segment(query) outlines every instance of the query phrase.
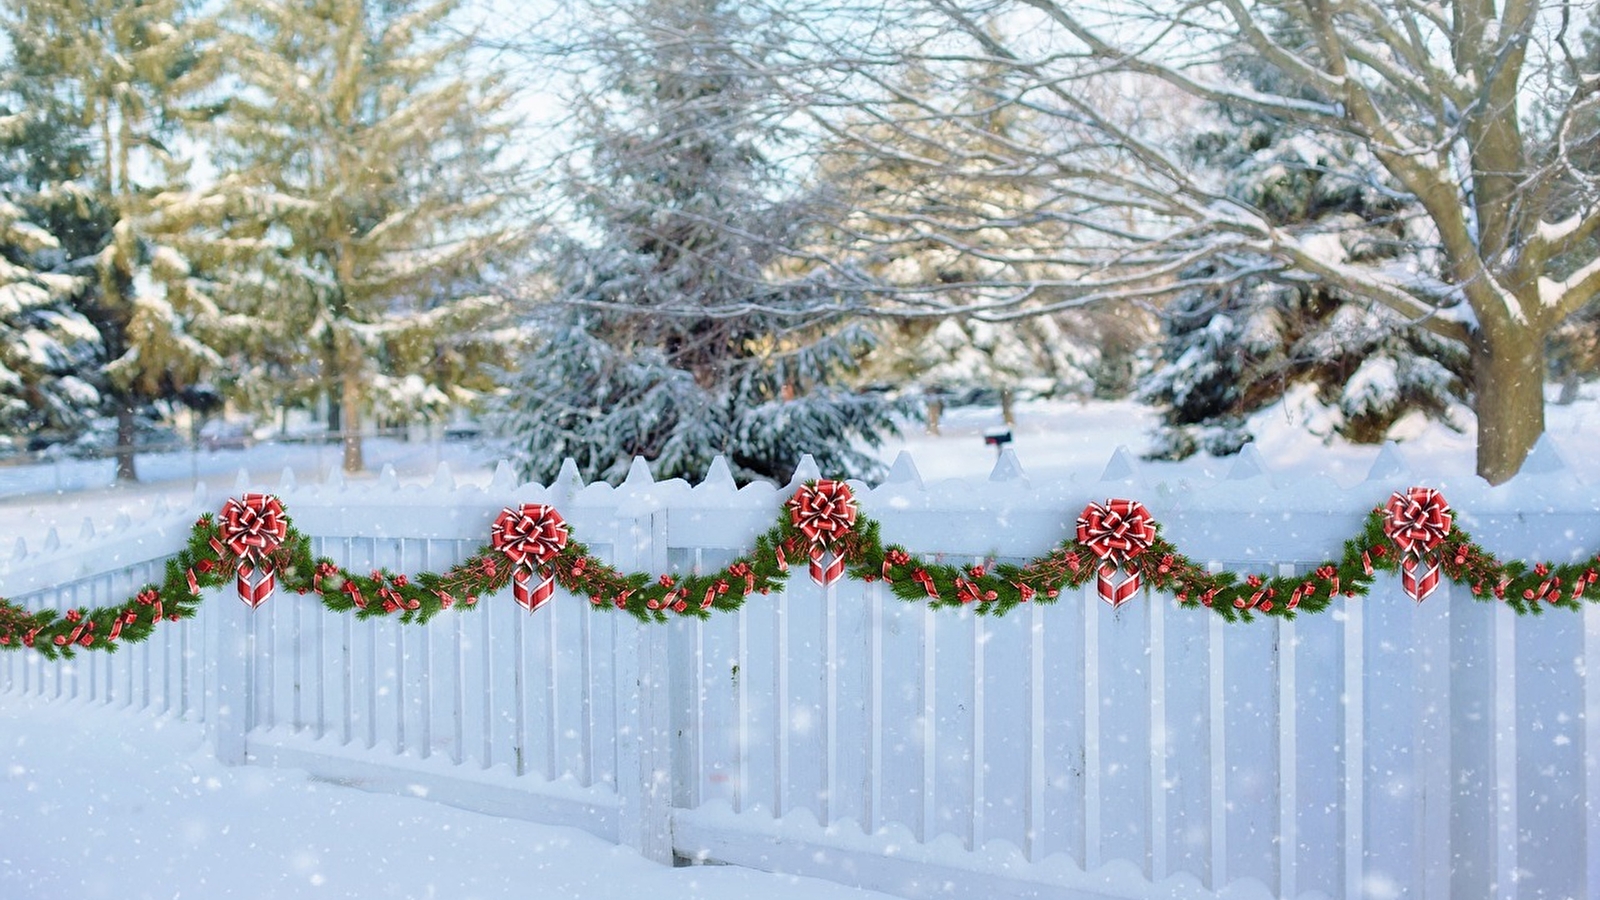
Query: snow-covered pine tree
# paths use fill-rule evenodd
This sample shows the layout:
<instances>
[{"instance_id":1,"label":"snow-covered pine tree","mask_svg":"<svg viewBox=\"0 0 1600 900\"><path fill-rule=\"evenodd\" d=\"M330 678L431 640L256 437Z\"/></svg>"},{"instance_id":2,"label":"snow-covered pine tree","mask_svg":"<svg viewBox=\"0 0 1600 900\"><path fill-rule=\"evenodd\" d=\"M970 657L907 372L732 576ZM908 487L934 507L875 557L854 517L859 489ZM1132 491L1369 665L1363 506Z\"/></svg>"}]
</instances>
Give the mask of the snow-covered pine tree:
<instances>
[{"instance_id":1,"label":"snow-covered pine tree","mask_svg":"<svg viewBox=\"0 0 1600 900\"><path fill-rule=\"evenodd\" d=\"M619 7L595 3L580 8L595 30L587 46L595 65L574 90L573 106L584 148L571 159L565 182L577 219L550 254L554 301L530 321L540 343L503 399L504 425L523 476L548 481L569 456L589 478L622 479L635 455L651 459L657 477L701 477L716 454L725 454L738 478L788 480L801 454L811 453L827 473L871 478L880 467L866 449L893 432L900 405L881 396L856 394L841 385L872 338L867 328L806 310L833 306L836 298L804 277L783 274L783 248L802 244L809 202L772 155L782 144L782 116L767 67L781 38L759 12L729 0L636 0Z\"/></svg>"},{"instance_id":2,"label":"snow-covered pine tree","mask_svg":"<svg viewBox=\"0 0 1600 900\"><path fill-rule=\"evenodd\" d=\"M1449 423L1451 408L1465 399L1469 358L1459 345L1436 336L1383 306L1351 297L1319 279L1283 273L1268 257L1233 254L1201 263L1179 277L1207 286L1183 292L1167 306L1158 366L1141 388L1140 397L1162 411L1151 456L1178 460L1201 450L1216 455L1234 454L1251 439L1245 419L1305 384L1314 388L1310 409L1296 410L1311 430L1361 443L1381 442L1392 425L1411 412ZM1315 248L1327 264L1428 269L1432 261L1403 255L1419 217L1412 197L1385 187L1375 164L1361 172L1342 167L1340 161L1364 158L1359 146L1326 147L1322 142L1337 139L1300 130L1273 116L1217 105L1214 109L1223 128L1196 135L1189 151L1196 168L1216 172L1224 193L1261 212L1274 226ZM1235 72L1259 92L1285 89L1270 64L1249 58Z\"/></svg>"},{"instance_id":3,"label":"snow-covered pine tree","mask_svg":"<svg viewBox=\"0 0 1600 900\"><path fill-rule=\"evenodd\" d=\"M216 271L230 271L221 301L229 312L260 323L249 339L252 383L237 392L272 407L306 389L320 390L337 412L333 426L343 432L344 469L362 471L361 416L375 411L391 422L472 401L491 386L482 364L505 353L497 334L480 327L501 305L480 288L480 277L498 259L517 251L520 232L507 221L511 174L500 156L511 135L507 109L513 98L500 73L469 61L470 38L453 27L459 0L333 0L312 4L274 0L238 0L230 7L223 46L237 90L214 125L216 181L201 191L168 193L157 201L168 224L186 232L186 252Z\"/></svg>"},{"instance_id":4,"label":"snow-covered pine tree","mask_svg":"<svg viewBox=\"0 0 1600 900\"><path fill-rule=\"evenodd\" d=\"M78 373L97 369L102 358L101 338L85 317L74 308L74 302L89 286L88 279L55 271L62 261L61 245L54 235L29 220L28 212L7 196L18 180L6 164L10 159L0 157L0 429L12 434L71 433L82 427L85 417L101 406L100 390ZM0 120L10 119L0 111Z\"/></svg>"},{"instance_id":5,"label":"snow-covered pine tree","mask_svg":"<svg viewBox=\"0 0 1600 900\"><path fill-rule=\"evenodd\" d=\"M148 219L147 196L182 181L185 165L170 150L190 99L213 75L202 47L211 28L190 0L151 0L147 2L15 0L0 15L0 25L10 46L8 65L0 79L0 95L12 110L0 138L15 164L8 187L10 200L57 242L47 253L51 273L79 279L70 294L74 316L57 322L91 325L100 351L92 365L80 358L80 378L92 391L68 381L72 402L99 402L93 412L117 416L117 478L135 480L134 452L135 415L155 401L172 401L220 360L204 339L216 316L183 260L166 247Z\"/></svg>"}]
</instances>

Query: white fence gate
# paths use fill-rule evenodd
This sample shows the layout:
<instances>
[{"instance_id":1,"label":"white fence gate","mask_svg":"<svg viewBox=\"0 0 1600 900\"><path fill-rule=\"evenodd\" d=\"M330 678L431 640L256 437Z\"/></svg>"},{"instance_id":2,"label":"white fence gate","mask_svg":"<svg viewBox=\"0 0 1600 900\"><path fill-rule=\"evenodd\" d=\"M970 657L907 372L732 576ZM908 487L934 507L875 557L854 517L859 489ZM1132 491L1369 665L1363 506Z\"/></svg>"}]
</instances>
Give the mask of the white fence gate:
<instances>
[{"instance_id":1,"label":"white fence gate","mask_svg":"<svg viewBox=\"0 0 1600 900\"><path fill-rule=\"evenodd\" d=\"M254 613L224 594L210 598L198 620L158 631L149 644L60 664L0 654L0 690L154 709L204 720L225 760L297 767L359 787L412 793L486 812L580 827L663 860L717 861L829 878L911 897L1600 897L1600 670L1600 608L1523 618L1449 587L1416 605L1391 582L1322 616L1235 626L1154 595L1113 610L1085 592L995 618L905 604L879 585L846 581L826 590L798 577L786 592L752 597L739 614L651 627L564 595L530 616L502 597L420 627L327 614L313 597L279 596ZM651 482L639 467L624 486L517 487L501 476L488 490L308 488L279 491L297 526L344 566L440 571L481 545L499 507L520 502L554 502L585 544L626 571L721 567L770 525L785 494L712 477L702 486ZM1086 500L1142 498L1181 550L1237 569L1294 570L1336 554L1370 508L1411 476L1401 471L1349 491L1278 490L1254 470L1202 492L1121 479L1038 490L1024 480L924 487L906 466L890 484L856 493L886 539L955 561L1040 554L1064 537ZM1586 492L1555 472L1493 491L1446 486L1462 526L1506 557L1573 559L1600 544L1600 518ZM160 570L144 563L12 597L56 609L124 596ZM18 563L0 588L43 581Z\"/></svg>"}]
</instances>

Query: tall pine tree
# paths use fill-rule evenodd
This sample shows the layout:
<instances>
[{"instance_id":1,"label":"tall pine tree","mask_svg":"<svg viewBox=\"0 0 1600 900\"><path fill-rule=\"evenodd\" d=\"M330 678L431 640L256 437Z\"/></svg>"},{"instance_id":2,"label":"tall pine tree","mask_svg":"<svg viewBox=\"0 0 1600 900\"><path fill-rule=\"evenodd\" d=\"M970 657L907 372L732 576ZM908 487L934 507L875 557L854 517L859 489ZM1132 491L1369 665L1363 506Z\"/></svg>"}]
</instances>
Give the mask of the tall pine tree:
<instances>
[{"instance_id":1,"label":"tall pine tree","mask_svg":"<svg viewBox=\"0 0 1600 900\"><path fill-rule=\"evenodd\" d=\"M286 0L238 0L232 8L225 45L237 91L216 123L216 182L202 192L168 194L160 202L168 223L188 230L188 251L209 266L232 272L223 300L230 312L262 322L249 341L252 377L266 383L243 387L269 403L313 383L336 411L332 424L343 433L343 468L362 471L361 418L368 412L400 417L470 399L489 386L481 364L496 352L491 337L477 328L499 305L476 288L483 271L517 244L506 219L509 173L498 158L510 135L506 115L511 96L495 72L468 71L470 41L451 26L459 0L327 0L313 4Z\"/></svg>"},{"instance_id":2,"label":"tall pine tree","mask_svg":"<svg viewBox=\"0 0 1600 900\"><path fill-rule=\"evenodd\" d=\"M100 403L97 412L117 417L117 477L135 479L134 452L135 416L154 401L173 400L220 360L210 346L217 313L184 261L168 247L148 216L151 195L182 182L186 165L172 152L191 98L210 83L213 72L204 49L211 27L191 0L77 0L17 0L2 15L11 55L0 89L14 114L0 138L16 163L10 188L11 201L56 241L47 254L51 274L82 279L70 295L74 316L92 327L99 347L94 363L78 358L86 390L70 382L73 403Z\"/></svg>"},{"instance_id":3,"label":"tall pine tree","mask_svg":"<svg viewBox=\"0 0 1600 900\"><path fill-rule=\"evenodd\" d=\"M6 166L15 159L0 157L0 430L36 436L69 434L83 427L86 418L101 406L101 392L79 373L96 369L103 356L103 346L92 324L73 306L92 285L88 278L59 272L63 259L60 240L30 219L28 210L8 198L19 179Z\"/></svg>"},{"instance_id":4,"label":"tall pine tree","mask_svg":"<svg viewBox=\"0 0 1600 900\"><path fill-rule=\"evenodd\" d=\"M841 386L872 338L867 329L808 311L834 299L802 276L782 275L785 247L801 246L809 207L771 155L781 143L781 107L768 63L780 39L756 11L727 0L635 0L619 8L590 5L584 11L600 25L589 46L595 65L573 103L585 150L571 162L565 184L578 219L552 249L555 302L531 323L542 342L505 398L503 409L523 476L548 481L568 456L591 478L620 480L635 455L652 459L657 477L700 477L716 454L724 454L740 479L789 480L800 455L811 452L826 472L869 477L878 463L862 448L893 432L898 404Z\"/></svg>"}]
</instances>

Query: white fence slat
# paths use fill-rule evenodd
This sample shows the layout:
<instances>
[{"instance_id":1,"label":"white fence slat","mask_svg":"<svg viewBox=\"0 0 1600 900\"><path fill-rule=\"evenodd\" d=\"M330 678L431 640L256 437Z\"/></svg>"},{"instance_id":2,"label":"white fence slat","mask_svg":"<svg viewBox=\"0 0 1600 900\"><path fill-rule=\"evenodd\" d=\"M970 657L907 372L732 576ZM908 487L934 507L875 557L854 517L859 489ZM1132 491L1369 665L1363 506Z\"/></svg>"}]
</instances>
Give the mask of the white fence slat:
<instances>
[{"instance_id":1,"label":"white fence slat","mask_svg":"<svg viewBox=\"0 0 1600 900\"><path fill-rule=\"evenodd\" d=\"M1071 606L1079 597L1067 591L1043 612L1043 667L1046 671L1041 728L1044 749L1044 796L1042 820L1039 837L1041 857L1064 853L1077 867L1084 868L1087 830L1086 693L1081 681L1090 670L1085 651L1085 617Z\"/></svg>"},{"instance_id":2,"label":"white fence slat","mask_svg":"<svg viewBox=\"0 0 1600 900\"><path fill-rule=\"evenodd\" d=\"M1025 854L1029 852L1030 802L1033 793L1030 781L1034 765L1032 665L1033 623L1032 609L1024 607L1005 617L975 617L978 660L982 662L981 699L982 751L981 764L975 766L981 790L980 824L975 840L980 847L991 841L1003 841Z\"/></svg>"},{"instance_id":3,"label":"white fence slat","mask_svg":"<svg viewBox=\"0 0 1600 900\"><path fill-rule=\"evenodd\" d=\"M785 674L784 689L780 695L785 771L781 779L782 811L784 815L805 809L819 822L825 822L823 798L826 792L827 718L824 709L830 660L825 655L826 623L824 590L810 581L803 564L796 565L783 605L780 664Z\"/></svg>"},{"instance_id":4,"label":"white fence slat","mask_svg":"<svg viewBox=\"0 0 1600 900\"><path fill-rule=\"evenodd\" d=\"M1207 616L1206 644L1208 651L1206 670L1208 674L1207 692L1208 758L1209 811L1210 819L1208 832L1210 859L1208 887L1218 889L1226 885L1232 876L1229 860L1228 795L1227 717L1225 713L1227 659L1224 641L1227 625L1218 616Z\"/></svg>"},{"instance_id":5,"label":"white fence slat","mask_svg":"<svg viewBox=\"0 0 1600 900\"><path fill-rule=\"evenodd\" d=\"M1224 696L1222 715L1225 722L1224 754L1220 771L1225 779L1227 870L1229 879L1254 878L1276 892L1278 876L1278 758L1277 687L1280 681L1276 655L1276 631L1270 623L1253 623L1248 627L1228 627L1223 642L1226 659L1221 679Z\"/></svg>"},{"instance_id":6,"label":"white fence slat","mask_svg":"<svg viewBox=\"0 0 1600 900\"><path fill-rule=\"evenodd\" d=\"M1339 610L1343 623L1342 705L1344 724L1341 744L1344 750L1342 811L1344 862L1340 895L1354 898L1365 892L1365 747L1364 634L1364 603L1358 602L1341 603Z\"/></svg>"},{"instance_id":7,"label":"white fence slat","mask_svg":"<svg viewBox=\"0 0 1600 900\"><path fill-rule=\"evenodd\" d=\"M1103 795L1102 788L1102 745L1104 732L1101 721L1102 701L1100 685L1102 668L1100 638L1101 618L1096 605L1095 590L1092 583L1078 590L1076 599L1082 607L1075 617L1083 621L1083 696L1082 701L1084 796L1083 800L1084 818L1082 865L1088 872L1101 868Z\"/></svg>"},{"instance_id":8,"label":"white fence slat","mask_svg":"<svg viewBox=\"0 0 1600 900\"><path fill-rule=\"evenodd\" d=\"M1149 640L1151 604L1142 597L1114 610L1094 594L1089 602L1099 623L1099 646L1101 838L1101 860L1126 859L1149 878L1153 837L1150 829L1152 749L1150 712L1152 704Z\"/></svg>"},{"instance_id":9,"label":"white fence slat","mask_svg":"<svg viewBox=\"0 0 1600 900\"><path fill-rule=\"evenodd\" d=\"M828 778L828 819L824 824L850 823L870 833L873 756L877 735L874 690L875 656L873 624L877 587L846 582L828 594L830 682L826 704L830 709L830 764Z\"/></svg>"},{"instance_id":10,"label":"white fence slat","mask_svg":"<svg viewBox=\"0 0 1600 900\"><path fill-rule=\"evenodd\" d=\"M975 670L972 613L967 608L937 612L927 608L930 653L925 656L925 739L930 749L924 791L928 835L933 838L946 834L954 836L966 849L972 849L974 812L973 765L975 750Z\"/></svg>"},{"instance_id":11,"label":"white fence slat","mask_svg":"<svg viewBox=\"0 0 1600 900\"><path fill-rule=\"evenodd\" d=\"M1400 589L1396 578L1380 576L1371 594L1360 602L1364 619L1363 666L1359 674L1366 688L1364 699L1364 770L1362 774L1364 819L1366 824L1363 888L1375 892L1397 891L1408 883L1420 849L1416 841L1421 826L1416 813L1421 796L1417 786L1414 737L1417 722L1415 657L1418 653L1415 604Z\"/></svg>"},{"instance_id":12,"label":"white fence slat","mask_svg":"<svg viewBox=\"0 0 1600 900\"><path fill-rule=\"evenodd\" d=\"M740 736L745 775L739 786L744 809L758 808L774 815L779 806L779 763L778 721L781 709L778 687L781 676L776 631L782 593L773 593L747 608L743 622L740 683L750 687L741 696L744 722Z\"/></svg>"},{"instance_id":13,"label":"white fence slat","mask_svg":"<svg viewBox=\"0 0 1600 900\"><path fill-rule=\"evenodd\" d=\"M1521 835L1518 818L1519 796L1517 756L1519 742L1517 732L1518 679L1516 669L1517 623L1513 617L1491 613L1493 624L1494 679L1492 683L1494 700L1493 716L1494 728L1493 756L1495 799L1493 810L1494 834L1491 846L1494 862L1493 896L1506 900L1515 900L1519 895L1519 856Z\"/></svg>"},{"instance_id":14,"label":"white fence slat","mask_svg":"<svg viewBox=\"0 0 1600 900\"><path fill-rule=\"evenodd\" d=\"M1337 851L1342 845L1345 824L1341 815L1344 792L1346 736L1342 662L1345 612L1340 611L1298 618L1293 627L1293 679L1286 667L1281 673L1281 703L1294 709L1295 831L1298 837L1297 846L1284 850L1295 854L1295 882L1300 891L1320 890L1329 896L1346 896L1342 889L1345 861Z\"/></svg>"},{"instance_id":15,"label":"white fence slat","mask_svg":"<svg viewBox=\"0 0 1600 900\"><path fill-rule=\"evenodd\" d=\"M1411 611L1415 618L1415 692L1417 709L1415 754L1416 780L1419 786L1421 833L1417 857L1413 860L1410 881L1418 887L1422 900L1450 900L1451 891L1449 867L1428 862L1455 858L1451 841L1452 772L1453 764L1450 726L1452 657L1450 643L1453 600L1451 585L1445 581L1434 596Z\"/></svg>"},{"instance_id":16,"label":"white fence slat","mask_svg":"<svg viewBox=\"0 0 1600 900\"><path fill-rule=\"evenodd\" d=\"M915 605L902 602L897 598L885 596L881 607L882 677L882 709L879 732L882 742L881 801L875 822L876 827L895 822L908 829L917 840L926 840L922 807L924 787L923 671L924 665L923 610Z\"/></svg>"},{"instance_id":17,"label":"white fence slat","mask_svg":"<svg viewBox=\"0 0 1600 900\"><path fill-rule=\"evenodd\" d=\"M1582 612L1584 640L1583 689L1583 722L1584 796L1587 800L1584 836L1586 846L1585 859L1585 896L1591 900L1600 900L1600 854L1593 849L1600 845L1600 802L1595 802L1600 796L1600 608L1589 603Z\"/></svg>"},{"instance_id":18,"label":"white fence slat","mask_svg":"<svg viewBox=\"0 0 1600 900\"><path fill-rule=\"evenodd\" d=\"M1554 865L1552 861L1584 859L1585 799L1576 788L1583 784L1582 725L1575 700L1582 697L1583 687L1580 671L1584 639L1582 617L1561 611L1547 611L1544 615L1524 617L1516 624L1515 644L1517 679L1516 695L1517 773L1518 893L1528 897L1580 897L1585 890L1584 877L1578 865Z\"/></svg>"},{"instance_id":19,"label":"white fence slat","mask_svg":"<svg viewBox=\"0 0 1600 900\"><path fill-rule=\"evenodd\" d=\"M1165 712L1164 778L1162 784L1166 821L1166 829L1154 831L1153 839L1164 842L1168 871L1190 872L1209 884L1212 863L1213 791L1211 724L1211 685L1215 675L1211 669L1211 629L1215 614L1176 607L1170 598L1151 599L1163 605L1162 625L1165 641L1151 648L1152 655L1160 655L1167 677L1164 688Z\"/></svg>"},{"instance_id":20,"label":"white fence slat","mask_svg":"<svg viewBox=\"0 0 1600 900\"><path fill-rule=\"evenodd\" d=\"M1495 676L1494 635L1496 615L1485 610L1467 591L1458 591L1451 598L1457 609L1451 620L1450 637L1452 651L1449 706L1451 724L1450 775L1453 787L1451 810L1451 841L1456 863L1451 867L1451 893L1461 897L1461 891L1489 884L1494 879L1497 794L1494 782Z\"/></svg>"},{"instance_id":21,"label":"white fence slat","mask_svg":"<svg viewBox=\"0 0 1600 900\"><path fill-rule=\"evenodd\" d=\"M1278 669L1274 685L1278 734L1277 782L1278 804L1276 849L1278 858L1278 895L1286 897L1298 896L1299 891L1298 857L1300 845L1298 811L1300 807L1298 767L1298 720L1295 689L1298 672L1298 649L1293 620L1278 620L1272 624L1276 631L1275 651Z\"/></svg>"},{"instance_id":22,"label":"white fence slat","mask_svg":"<svg viewBox=\"0 0 1600 900\"><path fill-rule=\"evenodd\" d=\"M1045 622L1042 604L1032 603L1017 616L1025 623L1027 642L1026 647L1027 673L1024 681L1028 706L1026 716L1019 720L1027 724L1022 736L1027 753L1023 818L1023 851L1025 860L1036 863L1044 858L1049 841L1042 840L1046 821L1046 790L1049 774L1046 763L1045 688Z\"/></svg>"}]
</instances>

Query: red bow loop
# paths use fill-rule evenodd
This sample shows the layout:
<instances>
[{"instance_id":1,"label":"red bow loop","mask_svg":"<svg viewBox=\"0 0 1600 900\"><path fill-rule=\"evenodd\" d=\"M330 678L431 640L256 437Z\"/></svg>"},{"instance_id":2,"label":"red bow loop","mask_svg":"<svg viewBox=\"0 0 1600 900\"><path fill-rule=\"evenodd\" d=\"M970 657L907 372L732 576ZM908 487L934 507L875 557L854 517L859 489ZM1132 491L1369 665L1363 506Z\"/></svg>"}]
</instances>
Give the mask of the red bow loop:
<instances>
[{"instance_id":1,"label":"red bow loop","mask_svg":"<svg viewBox=\"0 0 1600 900\"><path fill-rule=\"evenodd\" d=\"M1147 508L1137 501L1122 499L1108 499L1104 505L1091 503L1086 506L1077 521L1077 539L1101 559L1120 567L1141 554L1152 545L1156 537L1155 524Z\"/></svg>"},{"instance_id":2,"label":"red bow loop","mask_svg":"<svg viewBox=\"0 0 1600 900\"><path fill-rule=\"evenodd\" d=\"M273 553L287 537L287 520L280 502L275 496L258 493L247 493L241 498L230 498L221 511L218 537L234 555L244 560L255 561Z\"/></svg>"},{"instance_id":3,"label":"red bow loop","mask_svg":"<svg viewBox=\"0 0 1600 900\"><path fill-rule=\"evenodd\" d=\"M554 507L540 504L523 504L519 509L503 508L491 527L491 546L505 555L516 565L535 565L547 562L559 554L568 542L569 528Z\"/></svg>"},{"instance_id":4,"label":"red bow loop","mask_svg":"<svg viewBox=\"0 0 1600 900\"><path fill-rule=\"evenodd\" d=\"M1405 491L1392 494L1384 510L1384 533L1401 552L1402 587L1408 595L1419 603L1432 594L1441 582L1440 564L1434 552L1452 530L1453 516L1447 503L1440 492L1431 488L1413 487Z\"/></svg>"},{"instance_id":5,"label":"red bow loop","mask_svg":"<svg viewBox=\"0 0 1600 900\"><path fill-rule=\"evenodd\" d=\"M818 480L814 484L801 486L787 503L792 523L814 544L826 548L849 533L854 527L857 517L857 504L847 483L834 480Z\"/></svg>"}]
</instances>

